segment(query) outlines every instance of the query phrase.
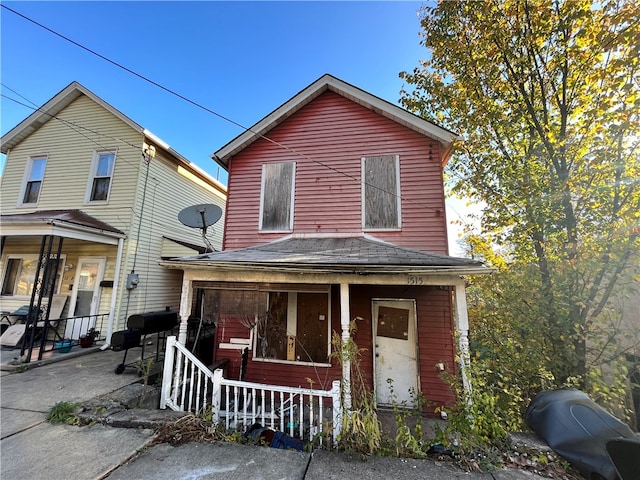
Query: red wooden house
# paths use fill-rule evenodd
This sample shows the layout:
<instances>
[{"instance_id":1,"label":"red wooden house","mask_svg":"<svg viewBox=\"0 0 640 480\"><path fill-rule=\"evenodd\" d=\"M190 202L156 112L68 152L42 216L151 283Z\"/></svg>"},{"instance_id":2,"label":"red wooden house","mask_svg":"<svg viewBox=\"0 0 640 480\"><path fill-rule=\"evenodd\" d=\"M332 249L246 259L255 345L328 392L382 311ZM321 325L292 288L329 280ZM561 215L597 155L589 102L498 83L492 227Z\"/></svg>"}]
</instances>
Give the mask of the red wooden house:
<instances>
[{"instance_id":1,"label":"red wooden house","mask_svg":"<svg viewBox=\"0 0 640 480\"><path fill-rule=\"evenodd\" d=\"M329 387L334 379L343 380L343 392L349 397L349 365L342 367L330 357L332 332L348 339L351 321L355 326L353 339L364 351L360 363L380 405L392 403L388 379L392 380L397 401L411 401L410 390L420 391L433 406L451 402L450 388L441 380L441 373L463 367L467 349L465 276L489 272L479 262L448 256L443 180L443 172L455 134L327 74L323 76L214 154L212 158L229 172L223 251L164 262L164 266L184 270L183 294L180 314L184 332L190 315L216 324L215 361L229 357L228 377L239 378L242 352L248 349L245 380L275 385ZM456 330L463 361L456 366Z\"/></svg>"}]
</instances>

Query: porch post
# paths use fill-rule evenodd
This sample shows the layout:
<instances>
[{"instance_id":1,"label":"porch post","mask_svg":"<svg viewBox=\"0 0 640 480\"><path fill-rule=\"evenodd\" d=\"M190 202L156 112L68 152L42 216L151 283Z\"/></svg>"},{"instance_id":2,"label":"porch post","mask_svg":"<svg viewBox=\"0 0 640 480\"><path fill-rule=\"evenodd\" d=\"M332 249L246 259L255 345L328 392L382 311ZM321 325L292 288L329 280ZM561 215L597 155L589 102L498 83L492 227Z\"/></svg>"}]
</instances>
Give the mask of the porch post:
<instances>
[{"instance_id":1,"label":"porch post","mask_svg":"<svg viewBox=\"0 0 640 480\"><path fill-rule=\"evenodd\" d=\"M454 294L455 300L455 324L459 337L459 365L465 393L470 397L472 390L472 386L467 375L466 369L470 366L469 344L468 335L469 328L467 307L466 298L466 290L465 281L462 279L455 283L455 290Z\"/></svg>"},{"instance_id":2,"label":"porch post","mask_svg":"<svg viewBox=\"0 0 640 480\"><path fill-rule=\"evenodd\" d=\"M192 304L192 280L185 270L183 273L183 278L181 298L179 316L180 314L180 322L178 340L182 345L186 345L187 337L188 318L190 316Z\"/></svg>"},{"instance_id":3,"label":"porch post","mask_svg":"<svg viewBox=\"0 0 640 480\"><path fill-rule=\"evenodd\" d=\"M349 284L341 283L340 288L341 314L341 325L342 331L341 335L343 343L349 342L350 337L350 310L349 305L350 301L349 292ZM345 412L350 412L352 404L351 399L351 382L350 378L351 364L349 359L344 355L342 363L342 390Z\"/></svg>"},{"instance_id":4,"label":"porch post","mask_svg":"<svg viewBox=\"0 0 640 480\"><path fill-rule=\"evenodd\" d=\"M101 350L106 350L111 345L111 337L113 332L115 312L118 296L119 298L121 267L124 243L124 238L119 238L118 241L117 253L115 266L114 281L110 306L105 344L101 348Z\"/></svg>"}]
</instances>

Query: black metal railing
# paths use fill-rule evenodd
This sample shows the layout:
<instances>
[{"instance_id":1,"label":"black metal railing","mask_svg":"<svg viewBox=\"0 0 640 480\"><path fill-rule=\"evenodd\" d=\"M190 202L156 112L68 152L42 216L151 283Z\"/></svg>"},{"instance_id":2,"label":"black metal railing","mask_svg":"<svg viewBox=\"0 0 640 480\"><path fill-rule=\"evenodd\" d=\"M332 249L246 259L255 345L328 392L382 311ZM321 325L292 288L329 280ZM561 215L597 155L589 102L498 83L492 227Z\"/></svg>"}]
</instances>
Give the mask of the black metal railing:
<instances>
[{"instance_id":1,"label":"black metal railing","mask_svg":"<svg viewBox=\"0 0 640 480\"><path fill-rule=\"evenodd\" d=\"M37 352L37 360L41 360L46 352L68 353L73 347L88 347L105 340L108 323L109 313L70 317L52 320L27 318L25 332L22 340L21 355L25 363L29 363Z\"/></svg>"}]
</instances>

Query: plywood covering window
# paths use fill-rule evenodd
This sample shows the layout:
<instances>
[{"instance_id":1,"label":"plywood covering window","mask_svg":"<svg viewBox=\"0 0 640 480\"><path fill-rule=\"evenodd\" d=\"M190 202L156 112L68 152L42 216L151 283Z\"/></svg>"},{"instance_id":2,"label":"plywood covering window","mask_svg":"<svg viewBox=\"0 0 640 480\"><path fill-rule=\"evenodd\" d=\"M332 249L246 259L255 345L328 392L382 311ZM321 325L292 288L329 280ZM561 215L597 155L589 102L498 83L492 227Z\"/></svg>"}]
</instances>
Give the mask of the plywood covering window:
<instances>
[{"instance_id":1,"label":"plywood covering window","mask_svg":"<svg viewBox=\"0 0 640 480\"><path fill-rule=\"evenodd\" d=\"M95 152L92 164L92 169L87 200L90 202L104 202L108 201L111 186L116 154L114 151L103 151L101 152Z\"/></svg>"},{"instance_id":2,"label":"plywood covering window","mask_svg":"<svg viewBox=\"0 0 640 480\"><path fill-rule=\"evenodd\" d=\"M405 340L408 338L409 324L409 310L406 309L380 306L378 310L377 329L376 335L391 338Z\"/></svg>"},{"instance_id":3,"label":"plywood covering window","mask_svg":"<svg viewBox=\"0 0 640 480\"><path fill-rule=\"evenodd\" d=\"M362 157L362 202L363 230L380 230L399 229L401 225L400 195L399 160L398 155L383 155L379 156Z\"/></svg>"},{"instance_id":4,"label":"plywood covering window","mask_svg":"<svg viewBox=\"0 0 640 480\"><path fill-rule=\"evenodd\" d=\"M293 227L293 206L295 175L295 162L283 162L279 163L263 164L262 177L260 215L260 231L291 231Z\"/></svg>"},{"instance_id":5,"label":"plywood covering window","mask_svg":"<svg viewBox=\"0 0 640 480\"><path fill-rule=\"evenodd\" d=\"M44 176L47 158L43 156L31 157L27 162L23 186L22 200L21 204L33 205L38 203L40 193Z\"/></svg>"},{"instance_id":6,"label":"plywood covering window","mask_svg":"<svg viewBox=\"0 0 640 480\"><path fill-rule=\"evenodd\" d=\"M261 358L266 360L317 363L326 364L328 360L329 336L330 332L328 310L329 301L327 292L290 292L269 292L268 310L257 326L255 337L256 341L256 350L253 358Z\"/></svg>"}]
</instances>

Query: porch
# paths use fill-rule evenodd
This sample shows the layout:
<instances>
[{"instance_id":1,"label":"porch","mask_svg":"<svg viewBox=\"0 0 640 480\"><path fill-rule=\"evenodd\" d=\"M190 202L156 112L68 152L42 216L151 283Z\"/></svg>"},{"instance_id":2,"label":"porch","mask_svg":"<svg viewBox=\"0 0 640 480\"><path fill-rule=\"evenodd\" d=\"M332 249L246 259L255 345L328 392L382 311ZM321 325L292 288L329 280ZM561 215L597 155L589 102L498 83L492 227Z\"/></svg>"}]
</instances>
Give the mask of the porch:
<instances>
[{"instance_id":1,"label":"porch","mask_svg":"<svg viewBox=\"0 0 640 480\"><path fill-rule=\"evenodd\" d=\"M103 346L106 341L106 335L109 319L109 313L86 316L59 318L52 320L40 320L37 316L20 315L4 312L0 321L3 333L0 337L0 364L3 370L11 370L32 362L43 364L70 357L71 352L76 353L82 350L84 354Z\"/></svg>"},{"instance_id":2,"label":"porch","mask_svg":"<svg viewBox=\"0 0 640 480\"><path fill-rule=\"evenodd\" d=\"M216 340L212 364L228 357L228 374L214 380L215 372L206 373L206 368L181 365L186 353L176 352L177 365L165 366L165 380L174 378L163 392L164 403L171 408L199 411L209 409L215 423L243 421L245 426L257 421L262 424L282 420L274 405L287 401L289 394L296 398L300 420L288 422L302 437L318 428L311 419L321 415L307 412L320 398L340 398L331 414L333 433L340 425L339 416L352 409L352 392L364 388L372 392L377 406L417 405L417 394L426 399L422 413L432 413L455 402L454 394L441 376L445 372L461 374L465 390L471 387L465 376L468 359L468 324L466 304L466 275L491 273L479 262L403 248L366 236L323 237L293 236L263 245L165 261L162 266L183 270L183 277L178 344L183 344L189 317L196 316L216 324ZM338 339L343 345L351 342L358 351L357 359L335 349ZM354 361L359 363L358 378L354 378ZM332 397L331 391L338 388L340 394ZM192 374L190 368L203 373ZM302 427L306 417L310 424Z\"/></svg>"}]
</instances>

